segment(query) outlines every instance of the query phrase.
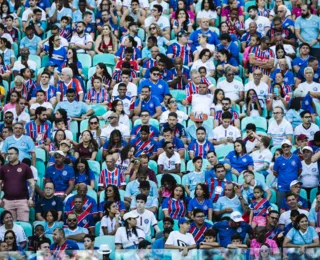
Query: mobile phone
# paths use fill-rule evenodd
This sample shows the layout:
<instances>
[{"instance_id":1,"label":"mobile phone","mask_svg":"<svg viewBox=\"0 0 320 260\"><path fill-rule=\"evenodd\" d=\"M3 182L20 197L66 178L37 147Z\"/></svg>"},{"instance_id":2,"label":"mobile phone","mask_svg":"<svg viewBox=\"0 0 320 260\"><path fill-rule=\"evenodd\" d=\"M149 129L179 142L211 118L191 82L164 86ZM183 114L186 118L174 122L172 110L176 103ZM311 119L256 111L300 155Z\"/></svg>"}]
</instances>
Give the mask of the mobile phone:
<instances>
[{"instance_id":1,"label":"mobile phone","mask_svg":"<svg viewBox=\"0 0 320 260\"><path fill-rule=\"evenodd\" d=\"M275 88L274 91L275 96L279 96L279 89L277 88Z\"/></svg>"}]
</instances>

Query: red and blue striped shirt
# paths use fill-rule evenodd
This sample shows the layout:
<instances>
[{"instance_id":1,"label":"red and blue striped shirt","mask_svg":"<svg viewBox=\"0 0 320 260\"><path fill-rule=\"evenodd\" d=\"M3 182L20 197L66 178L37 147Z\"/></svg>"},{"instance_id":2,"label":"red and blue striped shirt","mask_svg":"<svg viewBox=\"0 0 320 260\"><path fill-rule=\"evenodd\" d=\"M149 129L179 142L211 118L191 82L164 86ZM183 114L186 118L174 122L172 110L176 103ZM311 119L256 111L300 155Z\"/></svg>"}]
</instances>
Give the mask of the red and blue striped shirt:
<instances>
[{"instance_id":1,"label":"red and blue striped shirt","mask_svg":"<svg viewBox=\"0 0 320 260\"><path fill-rule=\"evenodd\" d=\"M126 185L125 176L122 174L120 169L119 168L115 168L112 172L107 169L102 170L99 178L99 182L98 186L106 188L105 187L110 184L119 187L123 185Z\"/></svg>"},{"instance_id":2,"label":"red and blue striped shirt","mask_svg":"<svg viewBox=\"0 0 320 260\"><path fill-rule=\"evenodd\" d=\"M186 203L182 200L177 200L173 198L166 198L162 203L162 210L168 210L168 211L170 218L175 219L179 219L185 216L187 209Z\"/></svg>"}]
</instances>

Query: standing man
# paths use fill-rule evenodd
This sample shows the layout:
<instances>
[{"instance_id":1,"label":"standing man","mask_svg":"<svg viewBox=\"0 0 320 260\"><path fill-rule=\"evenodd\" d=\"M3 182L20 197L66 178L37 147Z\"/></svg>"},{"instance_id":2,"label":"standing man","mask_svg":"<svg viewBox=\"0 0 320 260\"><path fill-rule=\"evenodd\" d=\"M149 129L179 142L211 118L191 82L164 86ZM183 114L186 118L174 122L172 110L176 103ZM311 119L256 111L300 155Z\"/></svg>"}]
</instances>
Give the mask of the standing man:
<instances>
[{"instance_id":1,"label":"standing man","mask_svg":"<svg viewBox=\"0 0 320 260\"><path fill-rule=\"evenodd\" d=\"M4 196L3 199L0 199L0 206L11 212L15 222L16 220L27 222L29 221L29 208L33 206L34 193L35 189L35 183L32 171L31 171L30 167L24 164L19 161L19 150L15 147L10 147L7 152L9 164L4 165L0 169L0 194L3 185ZM29 184L29 192L28 190L27 181Z\"/></svg>"}]
</instances>

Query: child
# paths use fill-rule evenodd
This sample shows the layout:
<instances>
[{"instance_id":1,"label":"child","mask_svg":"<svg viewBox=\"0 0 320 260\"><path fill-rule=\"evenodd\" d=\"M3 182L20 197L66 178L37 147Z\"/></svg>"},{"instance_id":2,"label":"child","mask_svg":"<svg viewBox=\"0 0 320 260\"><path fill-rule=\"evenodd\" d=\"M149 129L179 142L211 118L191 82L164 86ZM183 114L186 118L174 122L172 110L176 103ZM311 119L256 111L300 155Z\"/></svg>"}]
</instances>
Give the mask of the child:
<instances>
[{"instance_id":1,"label":"child","mask_svg":"<svg viewBox=\"0 0 320 260\"><path fill-rule=\"evenodd\" d=\"M21 75L24 79L25 81L25 85L27 89L28 93L27 100L29 101L31 98L33 90L37 87L35 81L32 80L33 74L30 68L23 68L25 69L21 69Z\"/></svg>"},{"instance_id":2,"label":"child","mask_svg":"<svg viewBox=\"0 0 320 260\"><path fill-rule=\"evenodd\" d=\"M265 227L266 225L266 220L267 212L271 209L271 205L269 201L267 199L263 198L263 190L261 186L256 186L254 189L254 198L251 203L249 207L251 211L250 212L250 220L249 224L254 228L257 226Z\"/></svg>"},{"instance_id":3,"label":"child","mask_svg":"<svg viewBox=\"0 0 320 260\"><path fill-rule=\"evenodd\" d=\"M150 195L150 183L147 181L141 181L140 184L139 188L140 194L143 194L147 196L147 201L145 207L147 209L152 212L156 214L158 207L158 205L159 203L157 198ZM136 209L137 205L136 204L136 198L134 197L131 202L130 207L131 211L132 210Z\"/></svg>"},{"instance_id":4,"label":"child","mask_svg":"<svg viewBox=\"0 0 320 260\"><path fill-rule=\"evenodd\" d=\"M169 198L173 191L177 183L175 179L172 175L168 174L163 174L162 178L161 179L161 185L159 189L158 190L160 199L161 198L160 202L166 198Z\"/></svg>"},{"instance_id":5,"label":"child","mask_svg":"<svg viewBox=\"0 0 320 260\"><path fill-rule=\"evenodd\" d=\"M231 244L228 245L227 248L232 249L247 248L247 245L243 244L242 243L241 239L240 234L232 234L231 239Z\"/></svg>"},{"instance_id":6,"label":"child","mask_svg":"<svg viewBox=\"0 0 320 260\"><path fill-rule=\"evenodd\" d=\"M239 14L238 9L231 9L230 17L226 22L229 27L229 34L232 35L232 34L237 36L237 38L241 37L241 36L244 32L245 31L244 27L244 23L239 20Z\"/></svg>"},{"instance_id":7,"label":"child","mask_svg":"<svg viewBox=\"0 0 320 260\"><path fill-rule=\"evenodd\" d=\"M220 244L215 241L217 241L216 238L217 233L212 229L207 229L209 230L205 231L204 236L205 237L204 241L200 243L200 249L210 249L218 247L220 247Z\"/></svg>"},{"instance_id":8,"label":"child","mask_svg":"<svg viewBox=\"0 0 320 260\"><path fill-rule=\"evenodd\" d=\"M111 236L115 235L115 234L121 223L120 213L117 206L117 203L113 201L107 201L104 205L104 215L102 219L101 218L100 232L100 236L108 235Z\"/></svg>"},{"instance_id":9,"label":"child","mask_svg":"<svg viewBox=\"0 0 320 260\"><path fill-rule=\"evenodd\" d=\"M64 38L69 42L70 41L72 36L72 32L71 28L69 24L69 18L67 16L63 16L60 21L60 25L59 32L60 36Z\"/></svg>"},{"instance_id":10,"label":"child","mask_svg":"<svg viewBox=\"0 0 320 260\"><path fill-rule=\"evenodd\" d=\"M93 78L93 87L89 90L88 91L86 95L86 99L85 101L87 105L91 105L98 104L106 106L108 105L108 91L104 88L102 88L102 83L103 85L102 78L98 76L97 76Z\"/></svg>"},{"instance_id":11,"label":"child","mask_svg":"<svg viewBox=\"0 0 320 260\"><path fill-rule=\"evenodd\" d=\"M45 212L44 217L45 221L44 226L45 234L52 237L54 229L63 227L62 226L62 224L57 221L58 219L58 212L54 210L49 210Z\"/></svg>"},{"instance_id":12,"label":"child","mask_svg":"<svg viewBox=\"0 0 320 260\"><path fill-rule=\"evenodd\" d=\"M52 136L54 137L55 136L55 132L58 130L63 130L65 133L67 139L73 140L73 135L71 131L67 129L67 127L65 123L65 120L62 118L55 118L54 121L54 125L55 131L54 131Z\"/></svg>"},{"instance_id":13,"label":"child","mask_svg":"<svg viewBox=\"0 0 320 260\"><path fill-rule=\"evenodd\" d=\"M187 174L187 182L185 187L187 192L188 196L193 197L194 197L194 192L197 184L200 183L204 183L205 181L205 175L203 171L201 170L203 161L202 157L198 156L195 156L192 161L195 169L194 171Z\"/></svg>"}]
</instances>

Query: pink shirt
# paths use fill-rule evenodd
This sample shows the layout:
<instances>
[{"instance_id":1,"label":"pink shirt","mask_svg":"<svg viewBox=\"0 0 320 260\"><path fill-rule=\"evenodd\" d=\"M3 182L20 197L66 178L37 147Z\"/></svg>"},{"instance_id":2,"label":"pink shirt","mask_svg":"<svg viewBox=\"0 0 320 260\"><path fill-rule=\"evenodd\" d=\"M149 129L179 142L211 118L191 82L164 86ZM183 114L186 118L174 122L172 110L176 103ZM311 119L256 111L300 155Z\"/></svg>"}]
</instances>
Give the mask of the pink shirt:
<instances>
[{"instance_id":1,"label":"pink shirt","mask_svg":"<svg viewBox=\"0 0 320 260\"><path fill-rule=\"evenodd\" d=\"M191 21L194 21L195 19L195 14L191 11L190 10L188 11L187 12L189 16L189 20ZM171 15L171 19L175 20L175 13L174 11Z\"/></svg>"},{"instance_id":2,"label":"pink shirt","mask_svg":"<svg viewBox=\"0 0 320 260\"><path fill-rule=\"evenodd\" d=\"M260 248L262 244L255 239L253 239L250 244L250 255L251 255L255 258L259 258L259 254ZM279 249L275 241L270 239L266 239L265 243L269 245L273 255L280 254Z\"/></svg>"},{"instance_id":3,"label":"pink shirt","mask_svg":"<svg viewBox=\"0 0 320 260\"><path fill-rule=\"evenodd\" d=\"M9 103L5 105L3 109L5 113L7 110L17 107L16 106L16 104L13 104Z\"/></svg>"}]
</instances>

